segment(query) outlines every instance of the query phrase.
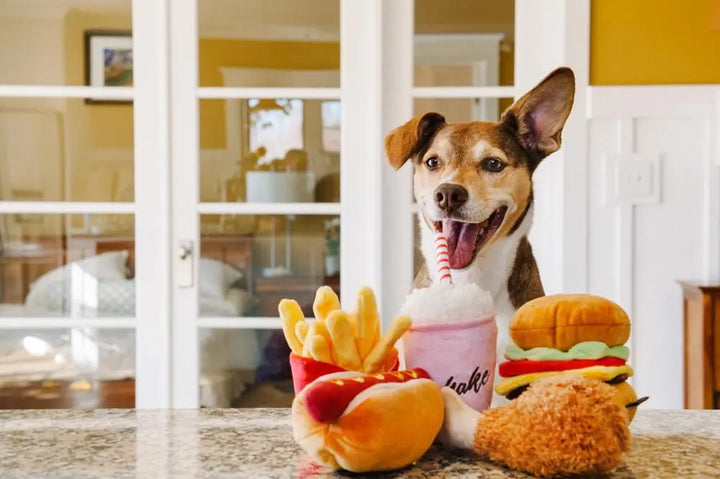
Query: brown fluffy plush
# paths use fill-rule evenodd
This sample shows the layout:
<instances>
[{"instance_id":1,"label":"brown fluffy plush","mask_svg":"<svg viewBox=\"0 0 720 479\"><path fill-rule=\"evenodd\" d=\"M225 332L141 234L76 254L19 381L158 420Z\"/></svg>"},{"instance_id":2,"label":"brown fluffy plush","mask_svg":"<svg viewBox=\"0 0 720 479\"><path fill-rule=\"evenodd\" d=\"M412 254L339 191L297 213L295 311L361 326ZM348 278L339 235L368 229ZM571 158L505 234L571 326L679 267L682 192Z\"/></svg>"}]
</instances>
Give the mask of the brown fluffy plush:
<instances>
[{"instance_id":1,"label":"brown fluffy plush","mask_svg":"<svg viewBox=\"0 0 720 479\"><path fill-rule=\"evenodd\" d=\"M477 453L493 461L540 476L551 476L608 472L623 463L623 453L629 449L630 439L627 414L615 400L612 387L599 381L587 380L575 375L568 374L537 381L518 398L505 407L487 410L478 421L473 448Z\"/></svg>"}]
</instances>

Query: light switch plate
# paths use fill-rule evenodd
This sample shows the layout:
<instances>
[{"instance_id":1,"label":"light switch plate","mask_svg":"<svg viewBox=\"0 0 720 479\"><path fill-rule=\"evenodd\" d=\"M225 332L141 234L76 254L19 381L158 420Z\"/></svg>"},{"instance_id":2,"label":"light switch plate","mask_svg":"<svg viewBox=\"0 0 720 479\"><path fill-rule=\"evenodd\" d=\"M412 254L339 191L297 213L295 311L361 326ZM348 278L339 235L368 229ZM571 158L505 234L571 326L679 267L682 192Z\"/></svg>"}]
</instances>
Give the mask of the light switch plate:
<instances>
[{"instance_id":1,"label":"light switch plate","mask_svg":"<svg viewBox=\"0 0 720 479\"><path fill-rule=\"evenodd\" d=\"M661 180L661 156L656 154L621 154L608 157L606 165L607 171L607 199L613 202L619 202L633 204L655 204L660 202Z\"/></svg>"}]
</instances>

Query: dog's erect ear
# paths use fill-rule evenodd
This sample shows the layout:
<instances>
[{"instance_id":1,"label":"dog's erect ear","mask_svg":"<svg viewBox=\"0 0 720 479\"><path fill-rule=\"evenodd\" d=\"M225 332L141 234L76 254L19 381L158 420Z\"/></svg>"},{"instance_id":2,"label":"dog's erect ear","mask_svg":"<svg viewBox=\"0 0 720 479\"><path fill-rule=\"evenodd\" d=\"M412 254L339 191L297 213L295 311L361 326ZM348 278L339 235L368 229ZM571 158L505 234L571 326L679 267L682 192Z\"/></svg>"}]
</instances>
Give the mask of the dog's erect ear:
<instances>
[{"instance_id":1,"label":"dog's erect ear","mask_svg":"<svg viewBox=\"0 0 720 479\"><path fill-rule=\"evenodd\" d=\"M561 67L552 72L534 88L508 108L503 114L501 121L509 128L515 132L522 146L534 154L537 162L560 148L562 130L573 106L575 87L575 81L573 71L566 67Z\"/></svg>"},{"instance_id":2,"label":"dog's erect ear","mask_svg":"<svg viewBox=\"0 0 720 479\"><path fill-rule=\"evenodd\" d=\"M422 150L433 137L438 130L446 124L445 118L441 115L437 113L426 113L423 115L417 116L403 125L395 129L388 134L385 139L385 148L387 157L389 162L394 169L398 169L412 156Z\"/></svg>"}]
</instances>

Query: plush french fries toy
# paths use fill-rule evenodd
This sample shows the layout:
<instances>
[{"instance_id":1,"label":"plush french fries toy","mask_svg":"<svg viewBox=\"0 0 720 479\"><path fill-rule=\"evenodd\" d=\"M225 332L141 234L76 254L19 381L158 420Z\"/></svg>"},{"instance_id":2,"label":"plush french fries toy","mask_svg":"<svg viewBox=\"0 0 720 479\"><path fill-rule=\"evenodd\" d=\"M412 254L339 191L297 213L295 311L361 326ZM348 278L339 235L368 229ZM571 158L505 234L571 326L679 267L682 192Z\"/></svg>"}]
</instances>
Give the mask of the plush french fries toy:
<instances>
[{"instance_id":1,"label":"plush french fries toy","mask_svg":"<svg viewBox=\"0 0 720 479\"><path fill-rule=\"evenodd\" d=\"M395 343L410 326L410 319L406 316L397 317L391 324L386 333L381 335L380 319L373 291L369 287L362 288L358 294L356 313L347 313L341 310L338 297L330 287L325 286L318 289L313 306L315 319L307 322L297 302L285 298L279 304L279 312L285 337L291 350L290 361L296 395L306 386L323 375L339 372L352 371L366 373L379 373L398 369L398 354Z\"/></svg>"}]
</instances>

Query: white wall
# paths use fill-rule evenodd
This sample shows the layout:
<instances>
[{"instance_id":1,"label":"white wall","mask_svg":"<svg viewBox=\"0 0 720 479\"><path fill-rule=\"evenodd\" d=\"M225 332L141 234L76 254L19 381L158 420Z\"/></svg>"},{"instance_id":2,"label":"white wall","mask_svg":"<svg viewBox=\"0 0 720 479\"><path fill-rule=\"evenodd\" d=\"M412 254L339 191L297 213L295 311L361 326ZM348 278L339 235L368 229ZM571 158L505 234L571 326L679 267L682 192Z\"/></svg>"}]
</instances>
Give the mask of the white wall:
<instances>
[{"instance_id":1,"label":"white wall","mask_svg":"<svg viewBox=\"0 0 720 479\"><path fill-rule=\"evenodd\" d=\"M720 88L683 86L671 87L649 87L591 87L589 106L588 245L588 291L615 299L628 311L633 321L633 334L631 339L632 363L635 370L634 385L639 395L649 395L648 408L683 408L683 315L681 290L676 281L682 279L718 280L719 217L718 186L720 175L716 101ZM651 181L659 194L658 201L642 198L636 201L618 198L612 194L613 161L625 162L638 161L628 154L639 154L648 159L660 159L660 169Z\"/></svg>"}]
</instances>

